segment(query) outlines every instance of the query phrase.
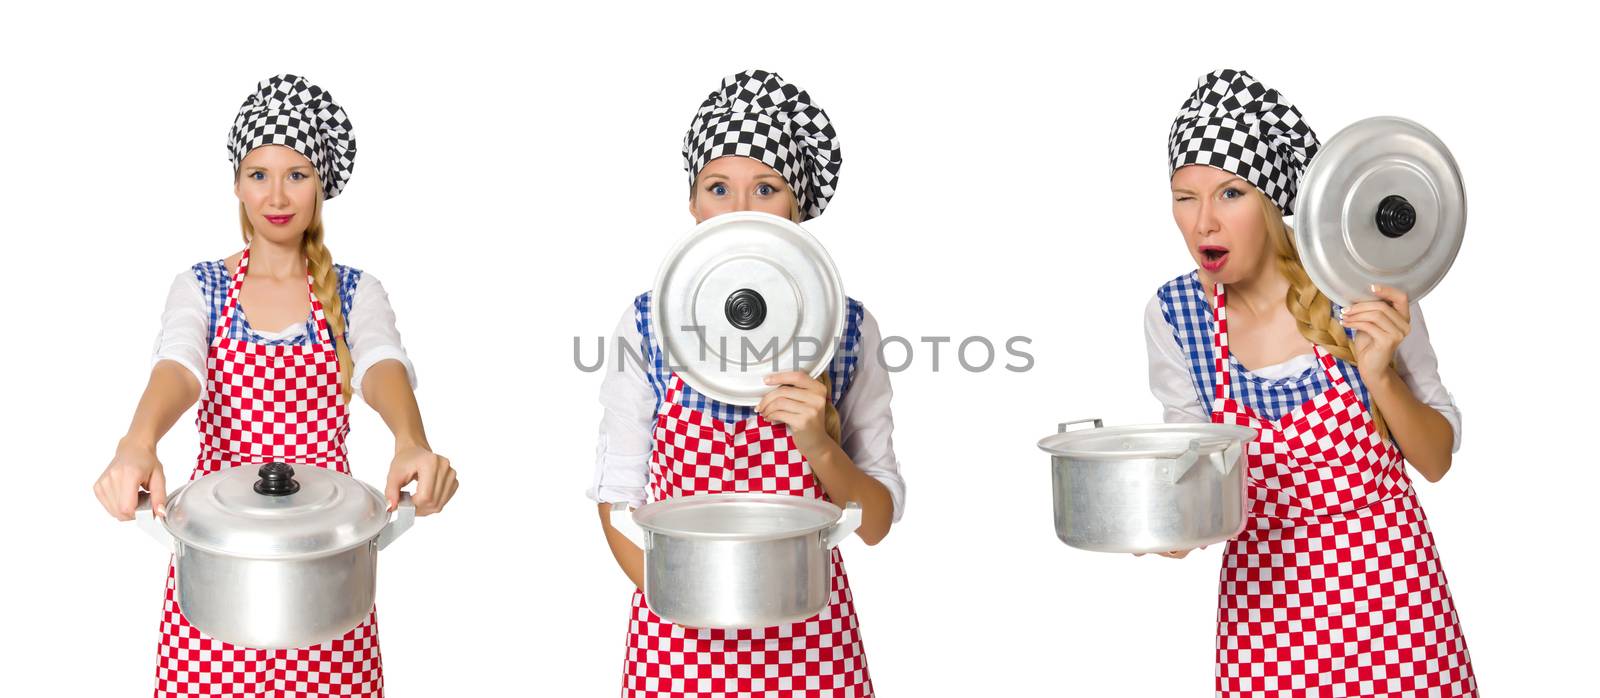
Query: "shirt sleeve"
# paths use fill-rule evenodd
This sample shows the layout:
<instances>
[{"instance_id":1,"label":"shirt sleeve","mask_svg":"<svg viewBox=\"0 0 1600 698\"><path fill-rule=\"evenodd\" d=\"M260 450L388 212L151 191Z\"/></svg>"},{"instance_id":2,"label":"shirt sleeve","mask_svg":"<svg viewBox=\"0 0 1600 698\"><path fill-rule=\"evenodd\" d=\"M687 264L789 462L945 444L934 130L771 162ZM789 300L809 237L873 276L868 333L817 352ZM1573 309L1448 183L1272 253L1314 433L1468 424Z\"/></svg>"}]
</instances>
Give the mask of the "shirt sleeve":
<instances>
[{"instance_id":1,"label":"shirt sleeve","mask_svg":"<svg viewBox=\"0 0 1600 698\"><path fill-rule=\"evenodd\" d=\"M1159 296L1153 296L1146 308L1144 324L1150 389L1163 407L1163 421L1168 423L1181 422L1210 422L1210 409L1202 403L1194 384L1188 358L1176 339L1160 308Z\"/></svg>"},{"instance_id":2,"label":"shirt sleeve","mask_svg":"<svg viewBox=\"0 0 1600 698\"><path fill-rule=\"evenodd\" d=\"M894 425L891 407L892 391L888 370L879 359L882 337L875 318L863 308L860 332L859 354L852 383L837 406L841 427L841 447L859 469L883 484L890 493L893 504L893 521L897 522L902 518L905 504L905 485L894 450L892 437Z\"/></svg>"},{"instance_id":3,"label":"shirt sleeve","mask_svg":"<svg viewBox=\"0 0 1600 698\"><path fill-rule=\"evenodd\" d=\"M203 392L206 383L204 370L209 343L208 331L209 317L206 300L192 269L177 274L170 287L152 354L152 368L161 361L172 361L189 370L196 378Z\"/></svg>"},{"instance_id":4,"label":"shirt sleeve","mask_svg":"<svg viewBox=\"0 0 1600 698\"><path fill-rule=\"evenodd\" d=\"M396 360L404 366L411 387L415 389L417 385L416 371L404 348L396 324L396 318L385 289L380 281L371 274L363 272L353 293L346 323L347 334L352 366L352 385L357 395L361 393L361 384L367 370L383 360Z\"/></svg>"},{"instance_id":5,"label":"shirt sleeve","mask_svg":"<svg viewBox=\"0 0 1600 698\"><path fill-rule=\"evenodd\" d=\"M606 363L600 391L603 413L598 432L593 481L586 495L597 503L626 503L637 507L645 502L656 398L644 371L641 354L642 336L637 328L634 310L631 303L619 321L605 348L609 358Z\"/></svg>"},{"instance_id":6,"label":"shirt sleeve","mask_svg":"<svg viewBox=\"0 0 1600 698\"><path fill-rule=\"evenodd\" d=\"M1402 341L1396 351L1396 371L1418 399L1440 413L1450 424L1453 430L1452 453L1458 451L1462 440L1462 420L1461 413L1452 396L1443 384L1438 371L1438 360L1434 351L1420 305L1413 303L1410 308L1411 320L1411 331Z\"/></svg>"}]
</instances>

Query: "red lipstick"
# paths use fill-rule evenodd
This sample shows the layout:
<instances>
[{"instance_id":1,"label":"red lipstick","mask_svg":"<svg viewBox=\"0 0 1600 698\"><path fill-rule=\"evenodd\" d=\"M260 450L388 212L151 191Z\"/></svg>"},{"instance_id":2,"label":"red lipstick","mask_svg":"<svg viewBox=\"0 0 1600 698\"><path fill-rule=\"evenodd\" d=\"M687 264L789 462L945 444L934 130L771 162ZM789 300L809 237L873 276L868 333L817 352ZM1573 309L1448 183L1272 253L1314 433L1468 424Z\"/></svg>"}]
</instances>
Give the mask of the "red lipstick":
<instances>
[{"instance_id":1,"label":"red lipstick","mask_svg":"<svg viewBox=\"0 0 1600 698\"><path fill-rule=\"evenodd\" d=\"M264 215L263 217L266 221L275 226L282 226L287 224L294 216L294 214L285 214L283 215Z\"/></svg>"}]
</instances>

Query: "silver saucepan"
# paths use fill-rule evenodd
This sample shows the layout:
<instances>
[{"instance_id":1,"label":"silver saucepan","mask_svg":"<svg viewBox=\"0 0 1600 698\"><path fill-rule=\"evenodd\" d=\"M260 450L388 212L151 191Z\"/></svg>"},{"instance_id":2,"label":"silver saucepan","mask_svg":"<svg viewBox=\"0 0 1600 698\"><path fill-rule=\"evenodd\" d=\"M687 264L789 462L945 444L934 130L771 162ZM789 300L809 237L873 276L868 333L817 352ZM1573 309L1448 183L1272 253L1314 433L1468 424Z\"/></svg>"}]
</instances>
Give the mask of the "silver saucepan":
<instances>
[{"instance_id":1,"label":"silver saucepan","mask_svg":"<svg viewBox=\"0 0 1600 698\"><path fill-rule=\"evenodd\" d=\"M648 606L661 618L687 627L724 629L768 627L803 620L820 612L829 604L832 548L857 529L861 520L860 507L852 502L843 509L820 499L787 495L737 493L683 496L646 504L630 514L624 505L612 505L611 524L644 550L644 593Z\"/></svg>"},{"instance_id":2,"label":"silver saucepan","mask_svg":"<svg viewBox=\"0 0 1600 698\"><path fill-rule=\"evenodd\" d=\"M1249 427L1217 424L1170 424L1105 427L1099 418L1061 424L1057 433L1040 440L1037 446L1051 454L1055 529L1060 540L1073 547L1100 552L1146 553L1186 550L1227 540L1242 531L1246 506L1244 448L1258 433Z\"/></svg>"},{"instance_id":3,"label":"silver saucepan","mask_svg":"<svg viewBox=\"0 0 1600 698\"><path fill-rule=\"evenodd\" d=\"M164 519L153 516L147 494L142 494L135 519L148 534L172 548L175 570L175 600L189 623L211 636L242 647L276 649L306 647L337 638L366 620L374 604L376 555L414 524L415 507L405 493L392 519L384 495L371 486L331 469L271 463L256 469L246 466L232 467L200 477L175 490L169 498Z\"/></svg>"}]
</instances>

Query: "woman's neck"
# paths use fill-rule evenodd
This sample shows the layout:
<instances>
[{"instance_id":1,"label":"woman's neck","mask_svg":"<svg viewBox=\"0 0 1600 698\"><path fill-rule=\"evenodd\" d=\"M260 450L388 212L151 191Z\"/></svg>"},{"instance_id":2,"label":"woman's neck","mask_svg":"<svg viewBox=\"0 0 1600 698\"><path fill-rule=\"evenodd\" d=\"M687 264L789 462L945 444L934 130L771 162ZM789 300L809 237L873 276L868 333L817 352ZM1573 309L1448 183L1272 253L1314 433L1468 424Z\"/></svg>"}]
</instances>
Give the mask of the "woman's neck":
<instances>
[{"instance_id":1,"label":"woman's neck","mask_svg":"<svg viewBox=\"0 0 1600 698\"><path fill-rule=\"evenodd\" d=\"M306 273L306 263L299 245L290 246L272 242L260 235L255 235L250 243L250 274L280 280L287 280L298 276L303 277Z\"/></svg>"},{"instance_id":2,"label":"woman's neck","mask_svg":"<svg viewBox=\"0 0 1600 698\"><path fill-rule=\"evenodd\" d=\"M1289 289L1289 281L1265 263L1260 269L1242 279L1225 284L1230 309L1242 310L1247 314L1258 317L1267 315L1283 307L1285 297ZM1214 295L1215 289L1213 281L1206 282L1208 296Z\"/></svg>"}]
</instances>

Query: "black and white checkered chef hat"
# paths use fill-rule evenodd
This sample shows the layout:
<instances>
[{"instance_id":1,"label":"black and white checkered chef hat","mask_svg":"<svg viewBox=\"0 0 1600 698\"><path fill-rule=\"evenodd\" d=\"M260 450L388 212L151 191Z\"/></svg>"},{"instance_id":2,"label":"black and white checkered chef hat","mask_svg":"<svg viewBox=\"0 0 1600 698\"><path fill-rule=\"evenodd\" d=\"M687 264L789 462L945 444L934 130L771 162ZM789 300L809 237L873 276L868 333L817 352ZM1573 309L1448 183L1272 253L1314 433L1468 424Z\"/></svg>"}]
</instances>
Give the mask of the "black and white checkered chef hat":
<instances>
[{"instance_id":1,"label":"black and white checkered chef hat","mask_svg":"<svg viewBox=\"0 0 1600 698\"><path fill-rule=\"evenodd\" d=\"M754 158L779 172L797 198L803 220L820 216L834 193L842 157L833 128L825 112L813 104L807 92L784 81L779 75L758 69L731 75L701 104L684 139L682 151L692 187L700 170L713 159L730 155Z\"/></svg>"},{"instance_id":2,"label":"black and white checkered chef hat","mask_svg":"<svg viewBox=\"0 0 1600 698\"><path fill-rule=\"evenodd\" d=\"M1223 69L1203 76L1174 121L1169 134L1169 176L1184 165L1199 164L1212 166L1240 176L1252 184L1278 205L1285 215L1291 215L1300 177L1319 147L1316 135L1305 123L1298 109L1285 101L1276 90L1267 88L1245 71Z\"/></svg>"},{"instance_id":3,"label":"black and white checkered chef hat","mask_svg":"<svg viewBox=\"0 0 1600 698\"><path fill-rule=\"evenodd\" d=\"M348 182L353 168L356 146L347 115L328 92L298 76L284 74L264 79L242 105L230 132L228 142L229 158L236 173L244 157L254 148L273 144L287 146L307 157L316 169L326 199L333 199Z\"/></svg>"}]
</instances>

